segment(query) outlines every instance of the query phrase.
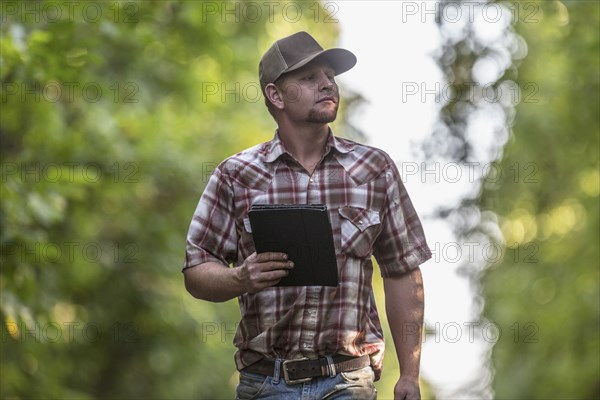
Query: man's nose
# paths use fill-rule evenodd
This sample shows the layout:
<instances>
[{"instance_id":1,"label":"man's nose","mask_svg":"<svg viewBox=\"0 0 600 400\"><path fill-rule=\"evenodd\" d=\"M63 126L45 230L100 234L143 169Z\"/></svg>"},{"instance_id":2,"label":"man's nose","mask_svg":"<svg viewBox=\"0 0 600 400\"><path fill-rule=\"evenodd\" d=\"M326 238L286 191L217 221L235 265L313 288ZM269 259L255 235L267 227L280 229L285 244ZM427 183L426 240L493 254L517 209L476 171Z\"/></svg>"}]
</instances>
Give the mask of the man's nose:
<instances>
[{"instance_id":1,"label":"man's nose","mask_svg":"<svg viewBox=\"0 0 600 400\"><path fill-rule=\"evenodd\" d=\"M334 79L329 77L325 72L321 71L319 74L319 88L322 89L329 89L329 90L333 88L335 84Z\"/></svg>"}]
</instances>

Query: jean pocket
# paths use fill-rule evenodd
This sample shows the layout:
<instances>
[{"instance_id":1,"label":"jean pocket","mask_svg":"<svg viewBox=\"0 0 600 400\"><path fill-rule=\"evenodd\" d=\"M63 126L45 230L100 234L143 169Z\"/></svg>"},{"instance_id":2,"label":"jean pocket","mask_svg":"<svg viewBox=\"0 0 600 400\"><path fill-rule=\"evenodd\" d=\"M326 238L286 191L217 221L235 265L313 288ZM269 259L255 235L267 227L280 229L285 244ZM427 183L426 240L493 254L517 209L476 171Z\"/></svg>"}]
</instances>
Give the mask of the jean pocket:
<instances>
[{"instance_id":1,"label":"jean pocket","mask_svg":"<svg viewBox=\"0 0 600 400\"><path fill-rule=\"evenodd\" d=\"M368 386L373 384L375 375L373 370L371 366L368 366L363 368L352 371L342 372L340 374L344 381L351 383L361 382L366 384Z\"/></svg>"},{"instance_id":2,"label":"jean pocket","mask_svg":"<svg viewBox=\"0 0 600 400\"><path fill-rule=\"evenodd\" d=\"M345 206L338 209L341 220L341 251L346 254L353 257L360 258L370 257L372 253L373 245L380 230L380 219L378 211L369 209L349 206Z\"/></svg>"},{"instance_id":3,"label":"jean pocket","mask_svg":"<svg viewBox=\"0 0 600 400\"><path fill-rule=\"evenodd\" d=\"M257 374L240 371L239 376L239 383L236 389L236 400L248 400L255 399L264 392L269 382L270 377Z\"/></svg>"}]
</instances>

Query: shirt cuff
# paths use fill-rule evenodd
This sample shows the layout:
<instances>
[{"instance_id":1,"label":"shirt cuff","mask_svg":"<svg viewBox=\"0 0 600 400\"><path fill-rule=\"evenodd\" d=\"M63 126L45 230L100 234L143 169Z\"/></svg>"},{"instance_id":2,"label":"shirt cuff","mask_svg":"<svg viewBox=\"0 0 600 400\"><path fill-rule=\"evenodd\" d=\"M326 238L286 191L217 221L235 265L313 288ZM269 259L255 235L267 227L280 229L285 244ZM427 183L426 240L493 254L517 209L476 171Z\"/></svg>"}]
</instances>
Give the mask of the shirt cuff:
<instances>
[{"instance_id":1,"label":"shirt cuff","mask_svg":"<svg viewBox=\"0 0 600 400\"><path fill-rule=\"evenodd\" d=\"M195 252L192 254L186 253L186 258L182 270L182 272L189 268L208 262L215 262L220 264L227 265L224 261L216 257L205 251L200 252Z\"/></svg>"},{"instance_id":2,"label":"shirt cuff","mask_svg":"<svg viewBox=\"0 0 600 400\"><path fill-rule=\"evenodd\" d=\"M381 275L383 278L398 277L403 275L417 268L432 257L432 253L426 243L414 248L401 259L397 261L378 265L380 266Z\"/></svg>"}]
</instances>

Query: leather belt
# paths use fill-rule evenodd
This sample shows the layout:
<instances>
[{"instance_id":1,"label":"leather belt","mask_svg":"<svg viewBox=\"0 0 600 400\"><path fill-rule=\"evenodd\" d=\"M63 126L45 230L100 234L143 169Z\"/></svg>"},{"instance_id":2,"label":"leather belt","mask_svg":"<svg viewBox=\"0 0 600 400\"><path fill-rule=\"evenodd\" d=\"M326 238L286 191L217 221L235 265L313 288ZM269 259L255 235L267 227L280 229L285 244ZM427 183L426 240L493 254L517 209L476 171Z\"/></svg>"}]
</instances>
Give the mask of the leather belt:
<instances>
[{"instance_id":1,"label":"leather belt","mask_svg":"<svg viewBox=\"0 0 600 400\"><path fill-rule=\"evenodd\" d=\"M360 357L341 355L333 355L335 356L322 357L315 359L302 358L293 360L285 360L281 363L280 370L280 376L282 376L287 384L294 384L309 381L316 377L334 376L338 373L351 371L363 368L370 365L370 359L369 355L364 355ZM275 369L275 360L263 359L242 369L244 371L269 376L273 376Z\"/></svg>"}]
</instances>

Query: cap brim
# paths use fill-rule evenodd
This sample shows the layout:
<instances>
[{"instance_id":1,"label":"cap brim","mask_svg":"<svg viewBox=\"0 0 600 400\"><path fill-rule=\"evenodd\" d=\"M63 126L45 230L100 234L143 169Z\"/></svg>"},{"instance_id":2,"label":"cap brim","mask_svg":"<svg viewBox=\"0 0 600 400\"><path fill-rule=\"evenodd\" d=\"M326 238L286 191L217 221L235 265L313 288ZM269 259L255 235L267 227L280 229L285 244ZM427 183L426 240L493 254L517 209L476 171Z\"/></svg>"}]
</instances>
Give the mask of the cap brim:
<instances>
[{"instance_id":1,"label":"cap brim","mask_svg":"<svg viewBox=\"0 0 600 400\"><path fill-rule=\"evenodd\" d=\"M336 76L347 71L354 67L357 61L356 56L351 52L345 49L337 48L333 48L318 52L285 69L276 79L277 79L285 74L299 69L313 61L324 61L332 67Z\"/></svg>"}]
</instances>

